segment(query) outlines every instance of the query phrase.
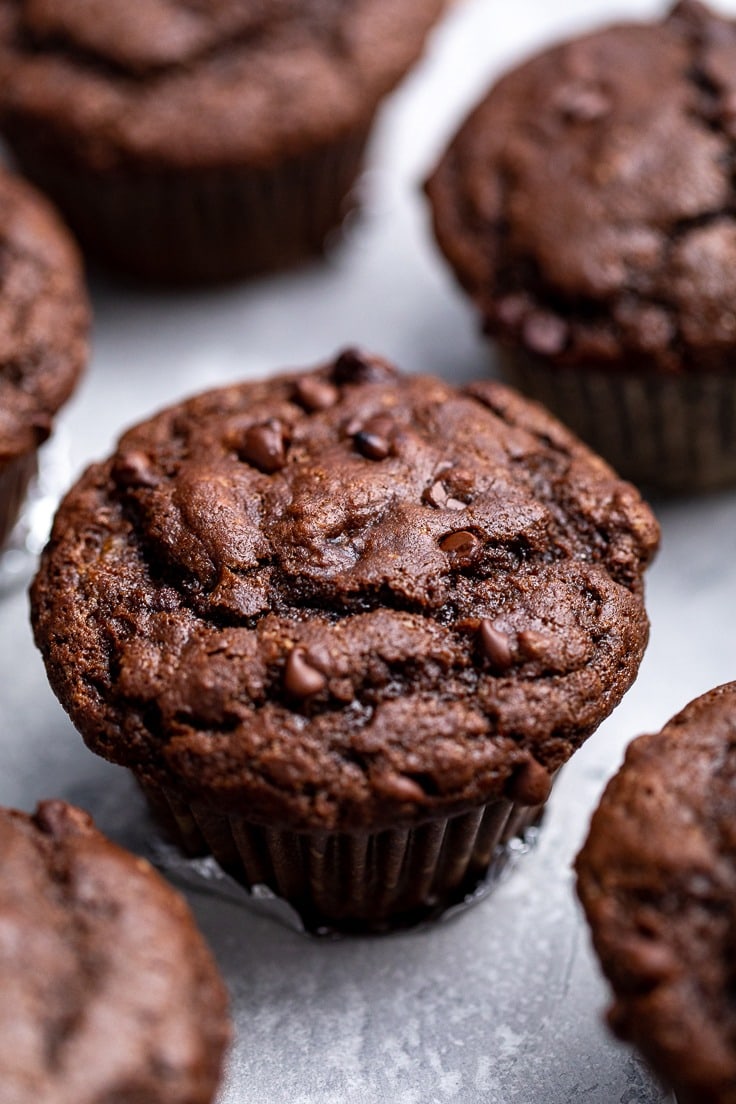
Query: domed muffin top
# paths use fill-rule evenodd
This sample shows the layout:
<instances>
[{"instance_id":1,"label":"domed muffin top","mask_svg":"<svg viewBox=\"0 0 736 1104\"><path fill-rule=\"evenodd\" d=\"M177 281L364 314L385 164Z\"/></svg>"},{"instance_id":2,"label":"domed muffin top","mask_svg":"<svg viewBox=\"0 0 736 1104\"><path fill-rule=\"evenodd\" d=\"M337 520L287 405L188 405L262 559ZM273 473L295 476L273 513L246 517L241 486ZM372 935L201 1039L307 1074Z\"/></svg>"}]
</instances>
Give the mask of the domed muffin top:
<instances>
[{"instance_id":1,"label":"domed muffin top","mask_svg":"<svg viewBox=\"0 0 736 1104\"><path fill-rule=\"evenodd\" d=\"M369 120L379 102L420 54L426 34L444 7L444 0L245 0L128 0L117 5L98 0L0 0L0 111L34 120L35 126L72 137L76 155L102 169L132 157L147 163L193 167L269 163L333 140Z\"/></svg>"},{"instance_id":2,"label":"domed muffin top","mask_svg":"<svg viewBox=\"0 0 736 1104\"><path fill-rule=\"evenodd\" d=\"M0 171L0 464L35 448L48 436L54 414L69 396L84 365L87 352L88 307L79 257L68 233L45 200L19 179Z\"/></svg>"},{"instance_id":3,"label":"domed muffin top","mask_svg":"<svg viewBox=\"0 0 736 1104\"><path fill-rule=\"evenodd\" d=\"M661 23L616 25L547 50L503 77L463 126L428 185L440 244L482 313L489 334L553 363L671 372L686 370L732 371L736 329L733 301L736 294L736 192L731 168L736 137L736 22L717 16L693 0L683 0Z\"/></svg>"},{"instance_id":4,"label":"domed muffin top","mask_svg":"<svg viewBox=\"0 0 736 1104\"><path fill-rule=\"evenodd\" d=\"M114 845L95 829L88 815L60 801L42 802L34 816L0 808L0 931L0 1066L3 1104L102 1104L114 1100L144 1100L156 1104L211 1104L228 1035L226 989L184 902L148 864Z\"/></svg>"},{"instance_id":5,"label":"domed muffin top","mask_svg":"<svg viewBox=\"0 0 736 1104\"><path fill-rule=\"evenodd\" d=\"M382 360L349 350L321 369L213 391L173 407L125 434L111 459L90 469L63 502L33 592L35 630L55 690L92 749L161 783L171 780L195 797L275 823L331 828L418 819L437 810L471 807L512 788L532 805L568 754L604 719L634 679L647 637L641 575L658 542L657 523L636 492L538 407L492 381L459 390L433 377L400 377Z\"/></svg>"},{"instance_id":6,"label":"domed muffin top","mask_svg":"<svg viewBox=\"0 0 736 1104\"><path fill-rule=\"evenodd\" d=\"M629 747L624 766L608 786L592 821L589 837L577 861L578 888L591 925L594 943L617 998L609 1016L619 1035L635 1043L684 1104L733 1104L736 1099L736 1011L733 998L734 953L736 942L736 682L713 690L691 703L659 733L640 737Z\"/></svg>"}]
</instances>

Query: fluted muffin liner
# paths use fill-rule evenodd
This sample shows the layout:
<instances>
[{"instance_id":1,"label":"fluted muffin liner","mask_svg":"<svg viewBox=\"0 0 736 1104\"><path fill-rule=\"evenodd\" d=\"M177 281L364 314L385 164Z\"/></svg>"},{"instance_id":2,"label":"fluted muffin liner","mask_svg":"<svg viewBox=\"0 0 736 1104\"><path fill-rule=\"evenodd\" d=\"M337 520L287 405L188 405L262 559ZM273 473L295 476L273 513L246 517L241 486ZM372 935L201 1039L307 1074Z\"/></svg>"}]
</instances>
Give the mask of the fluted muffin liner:
<instances>
[{"instance_id":1,"label":"fluted muffin liner","mask_svg":"<svg viewBox=\"0 0 736 1104\"><path fill-rule=\"evenodd\" d=\"M225 815L198 803L190 803L171 790L137 778L162 831L190 857L212 854L224 871L247 888L265 886L296 909L307 931L381 932L430 920L473 894L481 884L492 884L508 865L514 840L523 840L529 829L540 823L543 806L528 807L502 797L457 815L438 818L414 826L371 832L303 832L259 826L238 815Z\"/></svg>"},{"instance_id":2,"label":"fluted muffin liner","mask_svg":"<svg viewBox=\"0 0 736 1104\"><path fill-rule=\"evenodd\" d=\"M736 484L736 379L727 375L690 373L678 376L634 375L625 372L551 366L527 354L501 350L500 362L504 376L518 389L541 402L612 464L619 474L635 482L667 491L704 491Z\"/></svg>"},{"instance_id":3,"label":"fluted muffin liner","mask_svg":"<svg viewBox=\"0 0 736 1104\"><path fill-rule=\"evenodd\" d=\"M224 281L288 267L322 251L329 234L339 226L351 206L351 191L360 173L371 123L326 146L261 168L242 166L200 169L132 169L121 166L96 172L57 148L48 149L31 134L13 133L12 147L25 173L55 200L86 249L104 263L144 279L172 284Z\"/></svg>"},{"instance_id":4,"label":"fluted muffin liner","mask_svg":"<svg viewBox=\"0 0 736 1104\"><path fill-rule=\"evenodd\" d=\"M17 521L30 484L38 469L38 457L37 450L31 450L0 465L0 550L7 541Z\"/></svg>"}]
</instances>

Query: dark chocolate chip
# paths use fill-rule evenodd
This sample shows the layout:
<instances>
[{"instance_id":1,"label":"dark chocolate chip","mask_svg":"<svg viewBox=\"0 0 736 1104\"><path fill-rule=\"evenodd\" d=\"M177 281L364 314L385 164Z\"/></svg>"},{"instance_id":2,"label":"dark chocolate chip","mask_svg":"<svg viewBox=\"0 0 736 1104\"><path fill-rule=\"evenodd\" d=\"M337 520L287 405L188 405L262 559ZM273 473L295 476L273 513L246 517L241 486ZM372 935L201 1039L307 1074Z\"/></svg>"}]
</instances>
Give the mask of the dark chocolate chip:
<instances>
[{"instance_id":1,"label":"dark chocolate chip","mask_svg":"<svg viewBox=\"0 0 736 1104\"><path fill-rule=\"evenodd\" d=\"M154 486L158 481L155 473L152 469L150 458L143 452L139 450L131 450L121 454L115 458L113 466L113 475L117 483L123 487L146 486Z\"/></svg>"},{"instance_id":2,"label":"dark chocolate chip","mask_svg":"<svg viewBox=\"0 0 736 1104\"><path fill-rule=\"evenodd\" d=\"M542 805L548 798L551 790L552 780L547 770L531 756L514 774L506 790L508 796L518 804L531 807Z\"/></svg>"},{"instance_id":3,"label":"dark chocolate chip","mask_svg":"<svg viewBox=\"0 0 736 1104\"><path fill-rule=\"evenodd\" d=\"M395 426L392 419L385 415L377 415L362 425L353 434L355 446L366 458L377 461L383 460L389 456L392 450L392 439Z\"/></svg>"},{"instance_id":4,"label":"dark chocolate chip","mask_svg":"<svg viewBox=\"0 0 736 1104\"><path fill-rule=\"evenodd\" d=\"M480 641L483 652L494 668L500 671L508 671L514 664L514 654L512 638L508 633L498 628L489 619L485 619L481 622L479 631Z\"/></svg>"},{"instance_id":5,"label":"dark chocolate chip","mask_svg":"<svg viewBox=\"0 0 736 1104\"><path fill-rule=\"evenodd\" d=\"M296 697L301 698L310 697L324 689L327 681L324 674L311 665L303 648L295 647L290 654L286 664L284 676L284 684L287 691Z\"/></svg>"},{"instance_id":6,"label":"dark chocolate chip","mask_svg":"<svg viewBox=\"0 0 736 1104\"><path fill-rule=\"evenodd\" d=\"M263 472L271 475L283 468L286 461L286 448L283 425L278 419L270 419L266 422L250 427L245 433L238 451L240 459L249 463Z\"/></svg>"},{"instance_id":7,"label":"dark chocolate chip","mask_svg":"<svg viewBox=\"0 0 736 1104\"><path fill-rule=\"evenodd\" d=\"M566 323L555 315L540 312L536 312L529 315L525 320L523 328L524 339L531 350L542 355L554 355L562 352L568 341L568 328Z\"/></svg>"},{"instance_id":8,"label":"dark chocolate chip","mask_svg":"<svg viewBox=\"0 0 736 1104\"><path fill-rule=\"evenodd\" d=\"M380 782L380 789L388 796L398 801L415 803L424 800L426 796L425 792L417 782L405 775L391 772L381 777Z\"/></svg>"},{"instance_id":9,"label":"dark chocolate chip","mask_svg":"<svg viewBox=\"0 0 736 1104\"><path fill-rule=\"evenodd\" d=\"M295 398L298 403L309 412L316 412L328 409L336 404L338 397L338 391L331 383L318 377L308 375L299 379L295 385Z\"/></svg>"},{"instance_id":10,"label":"dark chocolate chip","mask_svg":"<svg viewBox=\"0 0 736 1104\"><path fill-rule=\"evenodd\" d=\"M476 535L469 531L461 530L447 535L440 540L440 549L446 553L458 564L469 564L478 556L481 550L481 542Z\"/></svg>"},{"instance_id":11,"label":"dark chocolate chip","mask_svg":"<svg viewBox=\"0 0 736 1104\"><path fill-rule=\"evenodd\" d=\"M391 367L381 360L364 353L354 348L348 348L341 353L336 360L333 371L333 378L336 384L354 384L384 381L395 377L395 372Z\"/></svg>"}]
</instances>

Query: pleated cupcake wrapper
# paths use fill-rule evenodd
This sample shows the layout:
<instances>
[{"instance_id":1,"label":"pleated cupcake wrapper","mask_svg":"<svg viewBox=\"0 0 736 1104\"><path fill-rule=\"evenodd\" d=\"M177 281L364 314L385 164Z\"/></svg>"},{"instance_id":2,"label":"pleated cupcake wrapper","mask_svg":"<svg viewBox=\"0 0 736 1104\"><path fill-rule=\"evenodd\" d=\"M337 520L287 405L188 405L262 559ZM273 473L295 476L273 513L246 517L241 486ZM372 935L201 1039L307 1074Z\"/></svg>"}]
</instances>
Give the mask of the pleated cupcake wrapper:
<instances>
[{"instance_id":1,"label":"pleated cupcake wrapper","mask_svg":"<svg viewBox=\"0 0 736 1104\"><path fill-rule=\"evenodd\" d=\"M168 836L192 857L211 853L226 873L248 888L264 885L293 906L309 931L381 931L411 925L439 914L472 894L481 882L498 878L512 854L511 841L522 839L526 831L540 822L542 808L531 808L500 799L464 813L407 828L374 832L310 833L264 828L237 816L226 816L201 805L187 803L172 791L139 781L157 820Z\"/></svg>"},{"instance_id":2,"label":"pleated cupcake wrapper","mask_svg":"<svg viewBox=\"0 0 736 1104\"><path fill-rule=\"evenodd\" d=\"M36 473L38 464L37 450L32 450L0 465L0 549L5 544L17 521L30 483Z\"/></svg>"},{"instance_id":3,"label":"pleated cupcake wrapper","mask_svg":"<svg viewBox=\"0 0 736 1104\"><path fill-rule=\"evenodd\" d=\"M221 281L287 267L321 251L330 232L340 224L350 206L351 190L358 177L370 128L366 125L331 145L267 168L237 167L195 170L117 169L97 173L68 158L64 151L41 144L30 128L11 134L11 144L25 173L54 199L86 249L105 263L146 279L172 284Z\"/></svg>"},{"instance_id":4,"label":"pleated cupcake wrapper","mask_svg":"<svg viewBox=\"0 0 736 1104\"><path fill-rule=\"evenodd\" d=\"M551 367L527 355L501 351L501 364L504 375L514 387L541 402L600 454L626 479L666 491L702 491L736 484L736 376L703 373L671 377L652 375L639 377L621 372Z\"/></svg>"}]
</instances>

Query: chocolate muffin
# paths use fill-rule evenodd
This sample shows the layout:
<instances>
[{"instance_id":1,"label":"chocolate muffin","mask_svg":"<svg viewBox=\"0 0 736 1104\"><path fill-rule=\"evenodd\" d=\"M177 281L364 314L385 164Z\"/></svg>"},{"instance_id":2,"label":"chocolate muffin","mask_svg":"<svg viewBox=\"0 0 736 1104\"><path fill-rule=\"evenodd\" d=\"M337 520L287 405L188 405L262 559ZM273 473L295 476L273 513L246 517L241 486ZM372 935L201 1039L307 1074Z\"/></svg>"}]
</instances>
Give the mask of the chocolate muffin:
<instances>
[{"instance_id":1,"label":"chocolate muffin","mask_svg":"<svg viewBox=\"0 0 736 1104\"><path fill-rule=\"evenodd\" d=\"M736 482L736 315L736 189L731 168L736 131L736 23L686 0L659 23L614 26L545 51L501 79L459 131L428 184L439 244L481 313L485 329L498 344L502 369L516 386L544 402L629 478L668 490L699 489Z\"/></svg>"},{"instance_id":2,"label":"chocolate muffin","mask_svg":"<svg viewBox=\"0 0 736 1104\"><path fill-rule=\"evenodd\" d=\"M577 860L578 888L592 931L594 944L616 997L609 1019L619 1036L634 1043L664 1080L676 1090L679 1104L734 1104L736 1100L736 1012L733 999L736 934L736 683L729 683L696 699L658 734L637 738L628 750L624 766L608 786L593 819L588 839Z\"/></svg>"},{"instance_id":3,"label":"chocolate muffin","mask_svg":"<svg viewBox=\"0 0 736 1104\"><path fill-rule=\"evenodd\" d=\"M96 830L87 814L60 801L42 802L33 816L0 808L0 1075L3 1104L123 1104L211 1104L229 1032L225 989L183 899L144 861L118 848Z\"/></svg>"},{"instance_id":4,"label":"chocolate muffin","mask_svg":"<svg viewBox=\"0 0 736 1104\"><path fill-rule=\"evenodd\" d=\"M0 547L5 542L14 525L31 478L36 470L38 448L50 434L53 416L70 395L84 366L87 353L88 307L78 255L70 237L46 201L22 181L0 170Z\"/></svg>"},{"instance_id":5,"label":"chocolate muffin","mask_svg":"<svg viewBox=\"0 0 736 1104\"><path fill-rule=\"evenodd\" d=\"M642 597L642 575L659 539L655 520L637 493L541 409L492 381L459 391L435 378L398 376L385 361L350 349L319 370L228 387L183 402L124 434L113 457L88 469L59 511L32 595L34 629L54 689L92 750L133 770L160 814L188 851L211 850L223 867L247 885L264 883L293 903L309 926L373 928L417 919L462 898L502 855L504 843L537 821L557 769L613 708L635 677L649 632Z\"/></svg>"},{"instance_id":6,"label":"chocolate muffin","mask_svg":"<svg viewBox=\"0 0 736 1104\"><path fill-rule=\"evenodd\" d=\"M24 171L52 195L87 248L109 264L137 275L168 282L220 280L287 266L321 249L327 235L343 218L377 108L417 58L446 0L261 0L256 4L233 0L137 0L105 5L84 0L0 0L0 124Z\"/></svg>"}]
</instances>

